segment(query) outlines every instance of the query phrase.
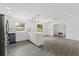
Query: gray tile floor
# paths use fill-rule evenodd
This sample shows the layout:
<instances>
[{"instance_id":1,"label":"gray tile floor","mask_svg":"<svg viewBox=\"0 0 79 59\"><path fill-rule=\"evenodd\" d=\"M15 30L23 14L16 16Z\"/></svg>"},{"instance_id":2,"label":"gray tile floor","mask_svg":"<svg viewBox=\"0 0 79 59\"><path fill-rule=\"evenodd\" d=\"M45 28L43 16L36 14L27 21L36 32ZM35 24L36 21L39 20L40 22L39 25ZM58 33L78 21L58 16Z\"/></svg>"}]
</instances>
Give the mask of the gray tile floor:
<instances>
[{"instance_id":1,"label":"gray tile floor","mask_svg":"<svg viewBox=\"0 0 79 59\"><path fill-rule=\"evenodd\" d=\"M44 37L43 39L45 40L44 43L43 47L39 47L41 48L37 47L28 41L21 42L13 44L10 44L8 47L8 51L7 49L8 53L8 56L78 56L79 54L79 41L72 40L68 39L65 39L65 37Z\"/></svg>"}]
</instances>

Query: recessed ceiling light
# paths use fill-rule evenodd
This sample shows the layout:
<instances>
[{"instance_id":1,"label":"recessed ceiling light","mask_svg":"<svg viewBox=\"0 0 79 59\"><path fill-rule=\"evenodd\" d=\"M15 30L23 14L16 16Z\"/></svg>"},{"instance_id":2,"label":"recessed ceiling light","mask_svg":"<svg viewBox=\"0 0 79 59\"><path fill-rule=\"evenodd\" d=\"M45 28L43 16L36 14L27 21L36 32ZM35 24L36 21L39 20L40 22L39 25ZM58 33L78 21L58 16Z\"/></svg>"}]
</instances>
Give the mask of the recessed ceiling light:
<instances>
[{"instance_id":1,"label":"recessed ceiling light","mask_svg":"<svg viewBox=\"0 0 79 59\"><path fill-rule=\"evenodd\" d=\"M58 17L54 17L53 19L58 20Z\"/></svg>"},{"instance_id":2,"label":"recessed ceiling light","mask_svg":"<svg viewBox=\"0 0 79 59\"><path fill-rule=\"evenodd\" d=\"M10 13L10 11L7 12Z\"/></svg>"},{"instance_id":3,"label":"recessed ceiling light","mask_svg":"<svg viewBox=\"0 0 79 59\"><path fill-rule=\"evenodd\" d=\"M22 14L21 16L23 16Z\"/></svg>"},{"instance_id":4,"label":"recessed ceiling light","mask_svg":"<svg viewBox=\"0 0 79 59\"><path fill-rule=\"evenodd\" d=\"M71 12L70 14L69 12L68 16L72 16Z\"/></svg>"},{"instance_id":5,"label":"recessed ceiling light","mask_svg":"<svg viewBox=\"0 0 79 59\"><path fill-rule=\"evenodd\" d=\"M6 9L10 10L12 8L6 7Z\"/></svg>"},{"instance_id":6,"label":"recessed ceiling light","mask_svg":"<svg viewBox=\"0 0 79 59\"><path fill-rule=\"evenodd\" d=\"M26 12L23 11L22 13L24 14Z\"/></svg>"}]
</instances>

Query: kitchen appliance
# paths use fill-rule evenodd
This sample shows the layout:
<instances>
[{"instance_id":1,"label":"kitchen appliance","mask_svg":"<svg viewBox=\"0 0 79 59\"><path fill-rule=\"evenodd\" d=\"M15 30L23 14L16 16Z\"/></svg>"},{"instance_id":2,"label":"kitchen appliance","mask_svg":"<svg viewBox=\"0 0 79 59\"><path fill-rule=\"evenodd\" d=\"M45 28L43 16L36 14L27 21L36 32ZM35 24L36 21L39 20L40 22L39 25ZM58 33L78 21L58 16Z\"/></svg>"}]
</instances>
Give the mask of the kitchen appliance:
<instances>
[{"instance_id":1,"label":"kitchen appliance","mask_svg":"<svg viewBox=\"0 0 79 59\"><path fill-rule=\"evenodd\" d=\"M9 43L9 44L16 43L16 34L14 33L9 33L8 35L9 39L8 37Z\"/></svg>"},{"instance_id":2,"label":"kitchen appliance","mask_svg":"<svg viewBox=\"0 0 79 59\"><path fill-rule=\"evenodd\" d=\"M8 40L7 42L8 39L8 35L9 29L9 25L8 18L7 20L4 14L0 14L0 56L4 56L8 53L6 53L6 48L5 48L7 45Z\"/></svg>"}]
</instances>

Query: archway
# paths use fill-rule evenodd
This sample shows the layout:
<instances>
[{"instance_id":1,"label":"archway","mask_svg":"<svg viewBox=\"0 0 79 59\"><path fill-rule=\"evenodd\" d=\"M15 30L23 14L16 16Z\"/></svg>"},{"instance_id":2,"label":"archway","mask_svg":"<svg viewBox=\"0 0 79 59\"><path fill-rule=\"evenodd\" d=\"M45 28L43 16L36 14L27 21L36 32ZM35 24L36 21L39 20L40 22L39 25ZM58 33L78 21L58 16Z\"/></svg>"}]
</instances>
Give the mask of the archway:
<instances>
[{"instance_id":1,"label":"archway","mask_svg":"<svg viewBox=\"0 0 79 59\"><path fill-rule=\"evenodd\" d=\"M61 24L63 23L59 24L55 24L54 27L54 36L66 36L66 28L65 24Z\"/></svg>"}]
</instances>

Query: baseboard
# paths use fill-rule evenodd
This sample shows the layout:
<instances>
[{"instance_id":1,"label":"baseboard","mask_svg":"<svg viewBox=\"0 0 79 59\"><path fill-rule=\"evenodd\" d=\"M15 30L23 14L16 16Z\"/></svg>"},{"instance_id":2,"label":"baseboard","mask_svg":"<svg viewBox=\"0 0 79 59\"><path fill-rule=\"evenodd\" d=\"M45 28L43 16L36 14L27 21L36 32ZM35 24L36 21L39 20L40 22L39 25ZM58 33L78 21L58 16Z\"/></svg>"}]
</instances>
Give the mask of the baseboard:
<instances>
[{"instance_id":1,"label":"baseboard","mask_svg":"<svg viewBox=\"0 0 79 59\"><path fill-rule=\"evenodd\" d=\"M22 41L16 41L16 43L28 41L29 40L24 40Z\"/></svg>"}]
</instances>

